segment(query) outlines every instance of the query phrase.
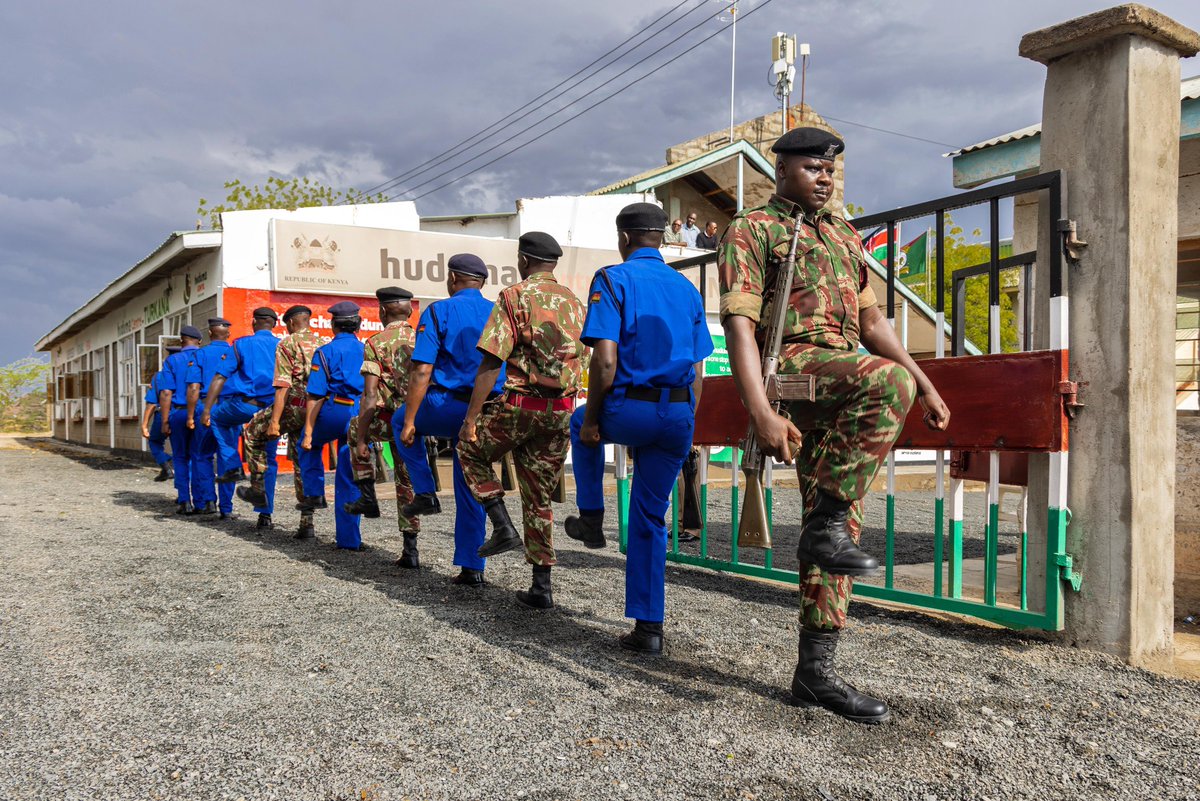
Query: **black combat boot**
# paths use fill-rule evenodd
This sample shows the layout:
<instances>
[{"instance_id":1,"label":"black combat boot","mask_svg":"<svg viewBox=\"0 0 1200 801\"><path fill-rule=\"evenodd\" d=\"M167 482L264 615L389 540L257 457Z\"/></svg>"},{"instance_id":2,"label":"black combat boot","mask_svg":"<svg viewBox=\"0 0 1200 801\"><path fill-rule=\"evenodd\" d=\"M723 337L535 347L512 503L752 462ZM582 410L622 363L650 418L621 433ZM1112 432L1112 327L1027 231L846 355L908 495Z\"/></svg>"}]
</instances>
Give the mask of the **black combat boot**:
<instances>
[{"instance_id":1,"label":"black combat boot","mask_svg":"<svg viewBox=\"0 0 1200 801\"><path fill-rule=\"evenodd\" d=\"M415 495L412 501L405 505L401 510L402 514L406 517L412 517L424 515L436 514L441 512L440 502L435 493L422 493Z\"/></svg>"},{"instance_id":2,"label":"black combat boot","mask_svg":"<svg viewBox=\"0 0 1200 801\"><path fill-rule=\"evenodd\" d=\"M606 539L603 532L603 514L596 516L567 516L564 521L564 527L567 534L570 538L580 541L587 547L591 549L598 549L606 547Z\"/></svg>"},{"instance_id":3,"label":"black combat boot","mask_svg":"<svg viewBox=\"0 0 1200 801\"><path fill-rule=\"evenodd\" d=\"M517 532L510 518L506 507L502 498L495 498L487 501L483 504L489 518L493 525L492 536L477 550L477 555L482 558L496 555L523 546L523 540Z\"/></svg>"},{"instance_id":4,"label":"black combat boot","mask_svg":"<svg viewBox=\"0 0 1200 801\"><path fill-rule=\"evenodd\" d=\"M298 528L293 538L300 540L311 539L315 537L315 529L313 515L311 511L302 514Z\"/></svg>"},{"instance_id":5,"label":"black combat boot","mask_svg":"<svg viewBox=\"0 0 1200 801\"><path fill-rule=\"evenodd\" d=\"M153 480L156 482L164 482L173 478L174 473L171 462L165 462L160 466L160 470Z\"/></svg>"},{"instance_id":6,"label":"black combat boot","mask_svg":"<svg viewBox=\"0 0 1200 801\"><path fill-rule=\"evenodd\" d=\"M215 482L219 484L236 483L241 481L246 477L240 467L234 468L215 477Z\"/></svg>"},{"instance_id":7,"label":"black combat boot","mask_svg":"<svg viewBox=\"0 0 1200 801\"><path fill-rule=\"evenodd\" d=\"M403 546L401 556L396 562L401 568L412 569L416 569L420 567L418 546L418 533L414 532L403 532Z\"/></svg>"},{"instance_id":8,"label":"black combat boot","mask_svg":"<svg viewBox=\"0 0 1200 801\"><path fill-rule=\"evenodd\" d=\"M236 513L231 511L229 512L219 512L219 520L234 520L239 519L239 515Z\"/></svg>"},{"instance_id":9,"label":"black combat boot","mask_svg":"<svg viewBox=\"0 0 1200 801\"><path fill-rule=\"evenodd\" d=\"M302 496L295 507L298 511L305 512L310 512L320 509L325 509L329 506L325 495L315 495L313 496Z\"/></svg>"},{"instance_id":10,"label":"black combat boot","mask_svg":"<svg viewBox=\"0 0 1200 801\"><path fill-rule=\"evenodd\" d=\"M806 515L797 549L799 562L816 565L829 574L856 576L869 576L879 569L879 564L877 559L862 551L855 545L848 532L847 521L852 502L841 500L818 489L816 504Z\"/></svg>"},{"instance_id":11,"label":"black combat boot","mask_svg":"<svg viewBox=\"0 0 1200 801\"><path fill-rule=\"evenodd\" d=\"M259 513L256 525L256 530L260 533L266 530L270 530L274 528L271 514Z\"/></svg>"},{"instance_id":12,"label":"black combat boot","mask_svg":"<svg viewBox=\"0 0 1200 801\"><path fill-rule=\"evenodd\" d=\"M451 583L462 586L479 587L485 583L483 571L463 567L458 575L451 579Z\"/></svg>"},{"instance_id":13,"label":"black combat boot","mask_svg":"<svg viewBox=\"0 0 1200 801\"><path fill-rule=\"evenodd\" d=\"M374 477L355 482L360 490L360 498L353 502L343 504L343 509L346 513L354 515L361 515L368 518L377 518L381 516L376 494L376 485Z\"/></svg>"},{"instance_id":14,"label":"black combat boot","mask_svg":"<svg viewBox=\"0 0 1200 801\"><path fill-rule=\"evenodd\" d=\"M176 505L176 515L191 515L193 512L193 508L191 502L178 502Z\"/></svg>"},{"instance_id":15,"label":"black combat boot","mask_svg":"<svg viewBox=\"0 0 1200 801\"><path fill-rule=\"evenodd\" d=\"M250 480L250 486L237 487L235 493L238 498L254 506L266 506L268 502L264 486L264 477L260 474L252 474Z\"/></svg>"},{"instance_id":16,"label":"black combat boot","mask_svg":"<svg viewBox=\"0 0 1200 801\"><path fill-rule=\"evenodd\" d=\"M661 655L663 650L663 622L650 622L637 620L632 631L618 638L620 648L648 655Z\"/></svg>"},{"instance_id":17,"label":"black combat boot","mask_svg":"<svg viewBox=\"0 0 1200 801\"><path fill-rule=\"evenodd\" d=\"M798 705L823 707L851 721L863 723L885 723L891 718L888 707L882 700L860 693L837 674L833 664L840 631L802 628L799 635L799 659L791 685L792 702Z\"/></svg>"},{"instance_id":18,"label":"black combat boot","mask_svg":"<svg viewBox=\"0 0 1200 801\"><path fill-rule=\"evenodd\" d=\"M536 609L549 609L554 607L551 584L551 566L538 565L532 567L532 585L528 591L518 591L516 595L519 602L528 607Z\"/></svg>"},{"instance_id":19,"label":"black combat boot","mask_svg":"<svg viewBox=\"0 0 1200 801\"><path fill-rule=\"evenodd\" d=\"M190 514L197 515L209 515L217 512L217 508L215 503L209 501L199 506L195 506Z\"/></svg>"}]
</instances>

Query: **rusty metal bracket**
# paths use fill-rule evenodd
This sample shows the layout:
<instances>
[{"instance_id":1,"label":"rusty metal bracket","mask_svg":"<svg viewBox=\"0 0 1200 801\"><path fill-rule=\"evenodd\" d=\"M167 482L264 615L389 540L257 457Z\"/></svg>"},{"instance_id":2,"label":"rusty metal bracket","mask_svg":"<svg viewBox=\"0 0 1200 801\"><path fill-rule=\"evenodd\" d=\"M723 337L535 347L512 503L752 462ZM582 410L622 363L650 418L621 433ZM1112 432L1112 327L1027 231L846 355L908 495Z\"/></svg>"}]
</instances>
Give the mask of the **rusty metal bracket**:
<instances>
[{"instance_id":1,"label":"rusty metal bracket","mask_svg":"<svg viewBox=\"0 0 1200 801\"><path fill-rule=\"evenodd\" d=\"M1059 392L1063 398L1064 411L1068 419L1074 419L1076 415L1077 410L1085 407L1085 404L1078 399L1078 395L1081 388L1087 386L1088 382L1063 381L1059 383Z\"/></svg>"},{"instance_id":2,"label":"rusty metal bracket","mask_svg":"<svg viewBox=\"0 0 1200 801\"><path fill-rule=\"evenodd\" d=\"M1077 235L1076 220L1058 220L1058 231L1062 237L1062 246L1063 254L1070 263L1075 264L1079 262L1083 250L1088 246L1087 242L1079 239Z\"/></svg>"}]
</instances>

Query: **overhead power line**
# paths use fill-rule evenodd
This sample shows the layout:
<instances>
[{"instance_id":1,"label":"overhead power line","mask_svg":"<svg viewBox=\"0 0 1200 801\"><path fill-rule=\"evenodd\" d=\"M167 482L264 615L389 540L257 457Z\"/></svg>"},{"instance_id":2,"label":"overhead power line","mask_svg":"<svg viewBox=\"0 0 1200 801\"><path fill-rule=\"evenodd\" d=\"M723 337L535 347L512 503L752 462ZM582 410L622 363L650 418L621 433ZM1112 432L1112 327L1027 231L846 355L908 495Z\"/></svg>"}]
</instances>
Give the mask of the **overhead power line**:
<instances>
[{"instance_id":1,"label":"overhead power line","mask_svg":"<svg viewBox=\"0 0 1200 801\"><path fill-rule=\"evenodd\" d=\"M681 0L677 4L623 41L572 74L516 109L506 114L463 140L399 175L367 190L364 194L373 194L391 189L401 182L418 176L456 156L461 155L500 133L518 121L517 115L544 99L548 103L561 97L574 88L590 79L621 58L639 49L706 5L707 0L700 0L690 9L642 41L603 64L599 63L648 32L690 0ZM507 120L507 124L497 127ZM560 91L555 91L569 84Z\"/></svg>"},{"instance_id":2,"label":"overhead power line","mask_svg":"<svg viewBox=\"0 0 1200 801\"><path fill-rule=\"evenodd\" d=\"M497 162L560 129L567 124L655 74L684 56L694 52L699 47L722 33L731 26L727 25L710 35L641 76L533 138L502 153L489 161L410 199L417 200L432 194ZM499 143L500 146L565 110L568 106L553 113L537 123ZM775 0L764 0L761 4L741 16L743 20L771 4ZM631 67L592 90L589 95L611 82L648 59L643 59ZM471 160L447 171L415 187L411 191L468 164L476 159ZM695 29L691 28L685 35Z\"/></svg>"}]
</instances>

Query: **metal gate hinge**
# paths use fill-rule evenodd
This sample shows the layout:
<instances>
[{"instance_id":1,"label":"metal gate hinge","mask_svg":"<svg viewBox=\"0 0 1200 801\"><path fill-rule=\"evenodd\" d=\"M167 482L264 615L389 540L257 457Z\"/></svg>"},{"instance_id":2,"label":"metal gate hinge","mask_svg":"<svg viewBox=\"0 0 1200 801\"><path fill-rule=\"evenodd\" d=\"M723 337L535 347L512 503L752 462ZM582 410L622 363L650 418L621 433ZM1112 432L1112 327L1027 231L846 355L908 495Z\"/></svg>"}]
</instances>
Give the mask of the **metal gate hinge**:
<instances>
[{"instance_id":1,"label":"metal gate hinge","mask_svg":"<svg viewBox=\"0 0 1200 801\"><path fill-rule=\"evenodd\" d=\"M1071 555L1066 553L1058 553L1056 556L1056 563L1059 569L1060 576L1061 580L1068 582L1072 589L1077 592L1080 591L1082 583L1082 574L1073 570L1073 559Z\"/></svg>"},{"instance_id":2,"label":"metal gate hinge","mask_svg":"<svg viewBox=\"0 0 1200 801\"><path fill-rule=\"evenodd\" d=\"M1088 242L1078 239L1077 234L1076 221L1067 219L1058 221L1058 231L1062 236L1062 250L1068 261L1074 264L1079 262L1083 250L1088 246Z\"/></svg>"},{"instance_id":3,"label":"metal gate hinge","mask_svg":"<svg viewBox=\"0 0 1200 801\"><path fill-rule=\"evenodd\" d=\"M1085 404L1078 400L1078 394L1081 388L1087 386L1088 382L1063 381L1059 383L1059 392L1063 398L1064 411L1068 419L1074 419L1076 415L1077 410L1085 407Z\"/></svg>"}]
</instances>

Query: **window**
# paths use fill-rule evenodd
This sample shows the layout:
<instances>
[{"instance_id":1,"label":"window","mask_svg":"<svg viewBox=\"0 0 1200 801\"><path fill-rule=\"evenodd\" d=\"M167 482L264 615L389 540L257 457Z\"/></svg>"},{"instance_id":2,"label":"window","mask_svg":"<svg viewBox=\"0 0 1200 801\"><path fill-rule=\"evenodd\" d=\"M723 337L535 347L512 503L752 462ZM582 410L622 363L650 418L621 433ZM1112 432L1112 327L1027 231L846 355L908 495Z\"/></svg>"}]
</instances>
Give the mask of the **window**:
<instances>
[{"instance_id":1,"label":"window","mask_svg":"<svg viewBox=\"0 0 1200 801\"><path fill-rule=\"evenodd\" d=\"M165 317L163 321L163 336L178 336L183 325L188 324L188 319L190 307L176 313Z\"/></svg>"},{"instance_id":2,"label":"window","mask_svg":"<svg viewBox=\"0 0 1200 801\"><path fill-rule=\"evenodd\" d=\"M109 386L108 377L107 348L102 348L91 353L91 377L92 417L97 418L106 418L109 412L108 408Z\"/></svg>"},{"instance_id":3,"label":"window","mask_svg":"<svg viewBox=\"0 0 1200 801\"><path fill-rule=\"evenodd\" d=\"M121 417L130 417L137 416L139 412L138 396L139 392L139 383L136 334L130 334L118 340L118 369L119 385L118 412Z\"/></svg>"},{"instance_id":4,"label":"window","mask_svg":"<svg viewBox=\"0 0 1200 801\"><path fill-rule=\"evenodd\" d=\"M1198 402L1198 388L1200 384L1200 284L1179 284L1177 294L1175 364L1176 408L1184 410L1197 410L1200 406Z\"/></svg>"}]
</instances>

